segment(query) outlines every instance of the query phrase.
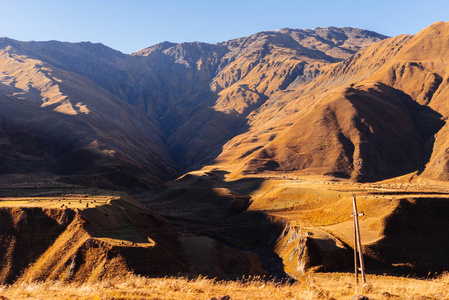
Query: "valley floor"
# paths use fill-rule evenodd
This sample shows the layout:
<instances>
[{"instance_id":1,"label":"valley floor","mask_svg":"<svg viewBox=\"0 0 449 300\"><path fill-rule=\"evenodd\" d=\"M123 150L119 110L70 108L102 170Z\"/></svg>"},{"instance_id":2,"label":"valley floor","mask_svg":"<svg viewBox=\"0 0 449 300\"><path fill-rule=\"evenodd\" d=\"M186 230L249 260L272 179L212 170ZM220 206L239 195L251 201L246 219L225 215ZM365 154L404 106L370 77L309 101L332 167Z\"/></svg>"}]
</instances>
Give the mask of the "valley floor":
<instances>
[{"instance_id":1,"label":"valley floor","mask_svg":"<svg viewBox=\"0 0 449 300\"><path fill-rule=\"evenodd\" d=\"M243 279L235 281L220 281L202 278L188 279L183 277L157 278L148 278L135 276L92 283L74 284L58 282L24 283L8 286L0 286L0 299L20 299L24 298L33 299L158 299L162 300L173 299L292 299L350 299L355 295L363 295L371 299L449 299L449 275L445 274L432 279L420 279L374 275L367 275L368 284L355 286L353 273L314 273L300 278L296 283L290 284L271 281L264 281L257 277Z\"/></svg>"}]
</instances>

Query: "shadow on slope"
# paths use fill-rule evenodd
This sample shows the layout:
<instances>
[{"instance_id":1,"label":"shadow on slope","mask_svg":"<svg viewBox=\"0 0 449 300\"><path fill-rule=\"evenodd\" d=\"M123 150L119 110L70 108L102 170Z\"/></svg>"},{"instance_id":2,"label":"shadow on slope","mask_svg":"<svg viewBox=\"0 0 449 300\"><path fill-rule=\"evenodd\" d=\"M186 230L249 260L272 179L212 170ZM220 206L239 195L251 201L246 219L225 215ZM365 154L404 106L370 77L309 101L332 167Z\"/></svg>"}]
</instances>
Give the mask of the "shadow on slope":
<instances>
[{"instance_id":1,"label":"shadow on slope","mask_svg":"<svg viewBox=\"0 0 449 300\"><path fill-rule=\"evenodd\" d=\"M62 181L89 186L116 189L143 190L161 183L167 173L162 170L167 167L160 160L156 159L150 165L160 168L151 168L141 164L138 158L124 154L122 149L115 145L109 145L110 138L97 132L98 128L79 116L66 115L40 107L41 102L36 99L28 99L24 101L17 96L13 98L6 96L0 96L0 174L49 172L63 176ZM148 155L158 155L149 150Z\"/></svg>"},{"instance_id":2,"label":"shadow on slope","mask_svg":"<svg viewBox=\"0 0 449 300\"><path fill-rule=\"evenodd\" d=\"M72 221L75 215L74 211L65 212L62 210L54 209L45 211L41 208L16 208L1 208L0 211L0 275L0 283L5 284L10 284L14 282L30 264L38 259L53 243L57 238L65 229L65 225L57 223L59 218L65 214L68 221Z\"/></svg>"},{"instance_id":3,"label":"shadow on slope","mask_svg":"<svg viewBox=\"0 0 449 300\"><path fill-rule=\"evenodd\" d=\"M398 206L392 214L385 219L384 230L384 238L375 244L366 246L367 253L370 257L393 266L399 269L404 269L409 273L413 273L423 277L430 273L447 271L449 268L449 244L447 237L449 234L447 214L449 214L449 206L447 198L431 198L411 197L401 199Z\"/></svg>"}]
</instances>

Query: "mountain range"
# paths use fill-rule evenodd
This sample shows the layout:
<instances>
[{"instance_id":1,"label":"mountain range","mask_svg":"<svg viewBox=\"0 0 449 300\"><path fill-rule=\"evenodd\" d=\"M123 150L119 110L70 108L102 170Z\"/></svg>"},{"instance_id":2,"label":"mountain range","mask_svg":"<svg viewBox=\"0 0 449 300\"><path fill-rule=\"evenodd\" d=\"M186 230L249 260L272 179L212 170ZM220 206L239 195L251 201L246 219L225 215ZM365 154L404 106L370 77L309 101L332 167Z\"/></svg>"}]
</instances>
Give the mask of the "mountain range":
<instances>
[{"instance_id":1,"label":"mountain range","mask_svg":"<svg viewBox=\"0 0 449 300\"><path fill-rule=\"evenodd\" d=\"M444 103L447 80L446 56L447 23L436 23L413 36L406 35L390 38L362 29L328 27L311 30L287 29L265 32L217 44L164 42L129 55L118 52L101 44L50 42L21 42L5 38L0 39L0 95L1 173L32 172L50 172L69 177L73 181L89 185L110 186L123 185L135 188L146 188L207 165L224 165L236 175L274 171L322 174L362 181L374 181L414 172L433 179L447 179L448 147L444 138L448 113Z\"/></svg>"},{"instance_id":2,"label":"mountain range","mask_svg":"<svg viewBox=\"0 0 449 300\"><path fill-rule=\"evenodd\" d=\"M66 176L72 182L107 187L123 186L137 189L150 187L189 171L213 163L227 142L236 137L250 136L256 129L255 119L277 117L284 118L278 112L264 108L283 105L277 99L284 94L309 84L336 63L350 57L363 47L387 38L379 34L361 29L328 27L311 30L285 29L258 33L254 35L217 44L193 43L177 44L166 42L126 55L100 44L85 43L41 42L21 42L5 38L0 39L0 94L1 174L27 172L48 172ZM251 150L254 155L267 152L258 145L244 146L239 157ZM278 131L287 125L279 124Z\"/></svg>"}]
</instances>

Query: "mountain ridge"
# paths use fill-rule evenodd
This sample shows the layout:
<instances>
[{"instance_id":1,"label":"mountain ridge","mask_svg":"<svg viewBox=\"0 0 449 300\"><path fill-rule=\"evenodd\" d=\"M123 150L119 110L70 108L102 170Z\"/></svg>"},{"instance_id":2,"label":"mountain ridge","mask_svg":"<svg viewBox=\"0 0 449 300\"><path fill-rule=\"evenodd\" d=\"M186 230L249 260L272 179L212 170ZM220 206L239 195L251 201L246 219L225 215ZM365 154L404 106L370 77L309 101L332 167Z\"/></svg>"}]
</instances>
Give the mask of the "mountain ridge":
<instances>
[{"instance_id":1,"label":"mountain ridge","mask_svg":"<svg viewBox=\"0 0 449 300\"><path fill-rule=\"evenodd\" d=\"M176 164L179 171L197 168L212 160L219 154L221 146L245 127L246 116L280 89L284 89L301 74L306 73L305 80L309 80L325 65L344 56L349 56L359 45L339 46L311 31L283 29L285 33L272 31L262 32L250 36L216 44L198 43L175 43L165 42L142 50L131 55L127 55L98 43L36 42L21 42L2 38L2 50L7 55L17 55L17 59L28 58L42 62L36 73L47 83L41 86L24 77L17 77L12 69L4 72L6 77L14 78L6 81L6 86L18 79L20 89L30 98L30 83L34 92L52 100L46 106L79 116L85 112L88 119L96 111L94 102L86 104L92 96L101 99L95 93L102 93L114 103L126 111L144 112L140 118L147 119L148 124L138 130L145 131L144 127L155 133L151 139L154 147L161 149L156 151L170 170ZM85 92L73 87L61 91L60 87L65 86L65 81L58 82L58 76L79 77L78 86L99 86L98 92ZM299 33L313 35L311 44L318 40L327 42L318 50L300 44ZM341 44L343 34L358 30L332 28L324 32L339 34ZM45 86L52 86L52 93L42 91ZM81 98L87 100L70 102L71 98ZM381 39L382 35L374 35L371 39ZM297 56L294 61L289 58L292 54ZM307 63L310 59L312 67L310 71ZM278 71L269 68L277 64ZM228 124L226 131L220 124ZM167 170L162 173L174 174ZM292 50L292 45L300 50ZM60 75L53 76L54 71ZM344 36L346 41L351 38Z\"/></svg>"}]
</instances>

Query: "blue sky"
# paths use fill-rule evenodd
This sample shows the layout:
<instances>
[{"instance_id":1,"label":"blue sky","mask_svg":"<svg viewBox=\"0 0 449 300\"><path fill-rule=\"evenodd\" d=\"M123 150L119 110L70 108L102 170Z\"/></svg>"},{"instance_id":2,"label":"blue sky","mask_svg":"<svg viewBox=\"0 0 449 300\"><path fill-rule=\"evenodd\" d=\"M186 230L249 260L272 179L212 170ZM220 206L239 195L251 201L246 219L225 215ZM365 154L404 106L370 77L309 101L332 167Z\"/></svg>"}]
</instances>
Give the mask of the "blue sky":
<instances>
[{"instance_id":1,"label":"blue sky","mask_svg":"<svg viewBox=\"0 0 449 300\"><path fill-rule=\"evenodd\" d=\"M83 41L100 42L125 53L134 52L163 41L180 42L200 41L214 43L252 34L264 30L273 30L286 27L295 28L311 28L329 26L349 26L372 30L386 35L393 36L404 33L413 34L435 22L449 20L449 0L372 0L344 1L312 0L185 0L163 0L159 1L142 0L0 0L0 35L22 41L35 40L55 40L75 42Z\"/></svg>"}]
</instances>

